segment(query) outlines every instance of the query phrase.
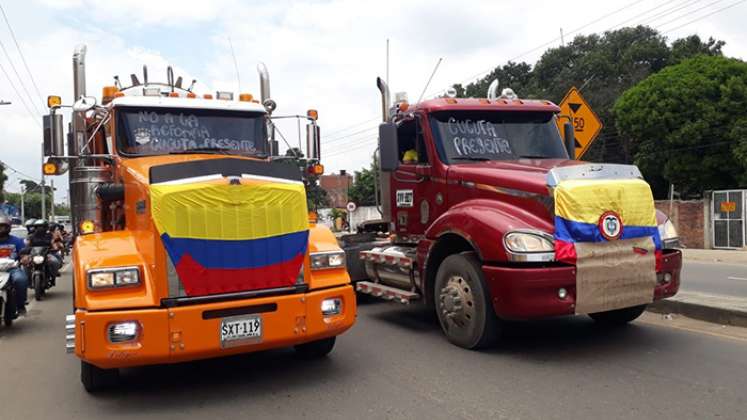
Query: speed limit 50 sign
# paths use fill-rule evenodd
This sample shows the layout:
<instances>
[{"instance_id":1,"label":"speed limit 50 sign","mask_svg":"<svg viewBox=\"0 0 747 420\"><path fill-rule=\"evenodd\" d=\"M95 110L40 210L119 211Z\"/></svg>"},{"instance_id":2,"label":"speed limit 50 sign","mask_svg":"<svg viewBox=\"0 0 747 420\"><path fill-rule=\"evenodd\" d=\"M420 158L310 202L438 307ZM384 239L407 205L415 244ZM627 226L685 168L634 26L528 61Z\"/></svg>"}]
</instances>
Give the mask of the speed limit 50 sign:
<instances>
[{"instance_id":1,"label":"speed limit 50 sign","mask_svg":"<svg viewBox=\"0 0 747 420\"><path fill-rule=\"evenodd\" d=\"M573 126L576 143L576 151L575 155L578 159L586 152L601 130L603 126L601 121L575 87L572 87L564 97L559 106L561 110L561 114L570 117ZM562 134L562 125L566 120L560 117L557 121Z\"/></svg>"}]
</instances>

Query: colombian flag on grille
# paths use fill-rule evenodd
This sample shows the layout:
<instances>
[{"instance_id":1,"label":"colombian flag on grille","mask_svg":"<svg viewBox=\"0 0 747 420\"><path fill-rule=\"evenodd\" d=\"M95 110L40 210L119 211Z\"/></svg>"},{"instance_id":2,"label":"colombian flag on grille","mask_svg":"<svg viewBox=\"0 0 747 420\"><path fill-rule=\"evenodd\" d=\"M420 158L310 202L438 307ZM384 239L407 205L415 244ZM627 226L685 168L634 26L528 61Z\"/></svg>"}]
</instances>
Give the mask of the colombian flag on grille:
<instances>
[{"instance_id":1,"label":"colombian flag on grille","mask_svg":"<svg viewBox=\"0 0 747 420\"><path fill-rule=\"evenodd\" d=\"M577 257L575 244L584 242L599 243L616 239L627 239L652 237L657 256L657 267L661 248L661 242L656 223L656 212L650 187L645 181L638 179L626 180L570 180L561 182L554 190L555 206L555 244L556 260L575 264Z\"/></svg>"},{"instance_id":2,"label":"colombian flag on grille","mask_svg":"<svg viewBox=\"0 0 747 420\"><path fill-rule=\"evenodd\" d=\"M151 214L159 234L187 295L194 296L288 286L295 283L304 258L308 241L308 226L305 190L302 183L277 179L242 179L240 184L233 184L223 177L217 180L191 183L164 183L151 185Z\"/></svg>"}]
</instances>

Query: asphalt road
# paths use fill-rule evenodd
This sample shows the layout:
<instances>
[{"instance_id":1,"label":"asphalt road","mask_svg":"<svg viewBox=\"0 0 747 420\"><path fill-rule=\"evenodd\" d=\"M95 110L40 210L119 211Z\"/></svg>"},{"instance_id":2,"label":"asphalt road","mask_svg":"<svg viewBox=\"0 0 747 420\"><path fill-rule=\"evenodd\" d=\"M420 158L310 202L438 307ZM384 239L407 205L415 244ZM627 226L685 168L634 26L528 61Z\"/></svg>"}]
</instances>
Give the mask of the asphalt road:
<instances>
[{"instance_id":1,"label":"asphalt road","mask_svg":"<svg viewBox=\"0 0 747 420\"><path fill-rule=\"evenodd\" d=\"M688 291L747 298L747 265L731 264L708 262L685 261L683 265L681 290Z\"/></svg>"},{"instance_id":2,"label":"asphalt road","mask_svg":"<svg viewBox=\"0 0 747 420\"><path fill-rule=\"evenodd\" d=\"M71 305L70 278L67 274L44 302L33 303L28 316L9 329L0 328L0 350L4 363L0 385L0 419L128 419L132 418L187 419L309 418L516 419L746 419L747 409L747 334L732 337L717 330L711 333L689 331L644 320L618 330L603 330L583 317L509 325L506 344L489 351L475 352L459 349L444 340L437 325L419 308L386 303L361 303L357 326L340 338L330 358L308 362L296 359L291 349L176 365L125 370L120 388L95 396L87 394L80 385L78 359L64 353L63 320Z\"/></svg>"}]
</instances>

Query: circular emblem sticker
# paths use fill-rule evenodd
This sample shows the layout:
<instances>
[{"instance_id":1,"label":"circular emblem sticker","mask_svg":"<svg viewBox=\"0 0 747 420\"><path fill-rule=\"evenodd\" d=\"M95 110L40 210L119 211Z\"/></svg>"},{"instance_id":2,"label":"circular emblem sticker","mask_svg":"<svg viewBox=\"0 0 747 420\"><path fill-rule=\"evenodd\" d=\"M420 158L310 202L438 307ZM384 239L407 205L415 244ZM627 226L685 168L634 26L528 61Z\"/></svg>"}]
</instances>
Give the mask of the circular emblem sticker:
<instances>
[{"instance_id":1,"label":"circular emblem sticker","mask_svg":"<svg viewBox=\"0 0 747 420\"><path fill-rule=\"evenodd\" d=\"M622 220L619 215L613 211L606 211L600 216L598 224L600 232L605 239L610 240L615 240L620 238L623 228Z\"/></svg>"}]
</instances>

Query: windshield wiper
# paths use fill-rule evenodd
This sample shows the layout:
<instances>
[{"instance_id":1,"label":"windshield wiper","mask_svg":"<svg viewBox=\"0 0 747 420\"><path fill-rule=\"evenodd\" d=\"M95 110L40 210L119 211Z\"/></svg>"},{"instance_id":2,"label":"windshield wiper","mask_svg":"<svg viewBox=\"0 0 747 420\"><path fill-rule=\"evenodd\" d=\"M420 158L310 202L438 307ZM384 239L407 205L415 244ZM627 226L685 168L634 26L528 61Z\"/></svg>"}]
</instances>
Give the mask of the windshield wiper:
<instances>
[{"instance_id":1,"label":"windshield wiper","mask_svg":"<svg viewBox=\"0 0 747 420\"><path fill-rule=\"evenodd\" d=\"M483 157L467 156L457 156L450 159L457 160L477 161L487 161L491 160L491 159Z\"/></svg>"}]
</instances>

